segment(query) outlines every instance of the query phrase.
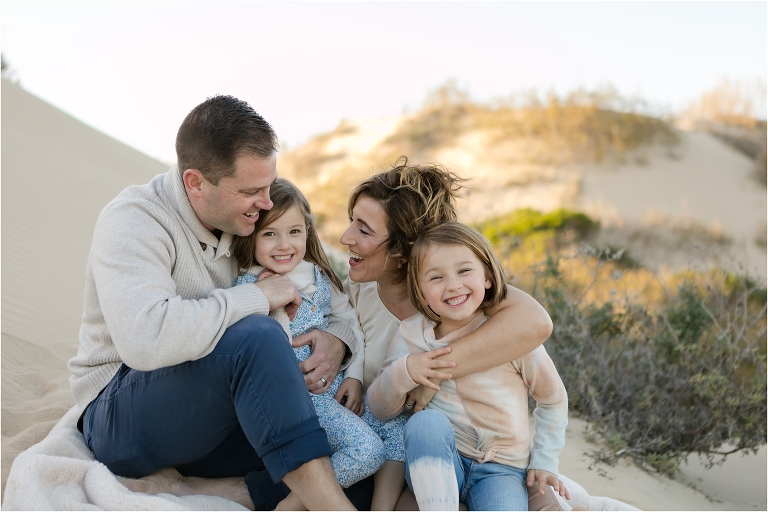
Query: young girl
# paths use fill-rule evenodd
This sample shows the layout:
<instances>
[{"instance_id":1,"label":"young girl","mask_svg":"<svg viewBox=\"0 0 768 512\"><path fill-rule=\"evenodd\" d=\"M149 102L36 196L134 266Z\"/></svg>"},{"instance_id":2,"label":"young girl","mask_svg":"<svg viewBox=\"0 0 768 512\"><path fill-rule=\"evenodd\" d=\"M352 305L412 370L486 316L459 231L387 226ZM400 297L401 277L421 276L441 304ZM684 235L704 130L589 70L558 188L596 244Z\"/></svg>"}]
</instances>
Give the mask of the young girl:
<instances>
[{"instance_id":1,"label":"young girl","mask_svg":"<svg viewBox=\"0 0 768 512\"><path fill-rule=\"evenodd\" d=\"M342 371L321 395L310 393L321 425L325 430L334 453L330 458L339 483L345 488L375 473L384 462L385 452L383 441L358 415L363 413L362 382L363 360L363 340L355 312L341 288L341 282L332 269L318 237L310 208L303 194L287 180L277 179L270 187L270 198L274 204L273 208L262 212L252 236L236 239L232 249L241 267L247 270L238 277L237 284L252 283L275 274L284 274L290 278L302 296L302 302L291 322L283 307L270 313L283 326L289 340L313 329L327 328L329 315L335 315L349 324L355 333L356 342L346 374ZM308 345L294 349L299 362L307 359L312 354ZM296 510L302 506L293 493L280 506ZM337 392L345 398L343 405L335 400Z\"/></svg>"},{"instance_id":2,"label":"young girl","mask_svg":"<svg viewBox=\"0 0 768 512\"><path fill-rule=\"evenodd\" d=\"M489 370L454 379L448 373L432 370L441 365L433 360L435 352L476 329L487 320L484 311L502 301L507 290L502 266L483 237L463 224L451 222L427 230L414 244L409 261L407 283L410 299L420 314L403 321L390 349L382 370L367 391L368 405L376 418L386 419L414 406L407 401L409 391L422 384L436 391L426 410L414 415L405 427L406 479L416 497L420 510L458 510L459 502L465 502L471 510L527 510L528 500L526 485L552 485L561 495L570 496L557 477L559 453L563 446L567 415L567 394L559 376L543 345L521 358ZM528 390L538 403L534 412L536 429L531 450L528 428Z\"/></svg>"}]
</instances>

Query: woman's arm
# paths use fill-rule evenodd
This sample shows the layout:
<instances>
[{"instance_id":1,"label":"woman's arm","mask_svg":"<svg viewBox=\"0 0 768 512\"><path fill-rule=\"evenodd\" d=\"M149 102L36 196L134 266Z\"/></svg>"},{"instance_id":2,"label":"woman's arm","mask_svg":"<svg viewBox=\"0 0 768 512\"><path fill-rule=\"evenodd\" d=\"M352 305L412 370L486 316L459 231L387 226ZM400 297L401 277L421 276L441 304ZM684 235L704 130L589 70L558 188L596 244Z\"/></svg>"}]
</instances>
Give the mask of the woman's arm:
<instances>
[{"instance_id":1,"label":"woman's arm","mask_svg":"<svg viewBox=\"0 0 768 512\"><path fill-rule=\"evenodd\" d=\"M531 352L544 343L551 333L553 327L551 319L543 307L529 295L507 284L507 297L496 307L486 310L486 315L491 318L476 330L451 344L451 353L435 358L437 360L455 361L456 366L447 370L456 378L487 370L502 364L513 361Z\"/></svg>"}]
</instances>

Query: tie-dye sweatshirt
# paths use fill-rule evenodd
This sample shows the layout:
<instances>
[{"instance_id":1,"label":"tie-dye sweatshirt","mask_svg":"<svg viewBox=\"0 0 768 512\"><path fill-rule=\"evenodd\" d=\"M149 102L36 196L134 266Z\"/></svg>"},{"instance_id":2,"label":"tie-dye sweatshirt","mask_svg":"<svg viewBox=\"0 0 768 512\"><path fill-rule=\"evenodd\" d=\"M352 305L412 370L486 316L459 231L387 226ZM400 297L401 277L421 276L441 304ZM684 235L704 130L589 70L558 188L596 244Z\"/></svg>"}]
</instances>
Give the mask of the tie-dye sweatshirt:
<instances>
[{"instance_id":1,"label":"tie-dye sweatshirt","mask_svg":"<svg viewBox=\"0 0 768 512\"><path fill-rule=\"evenodd\" d=\"M552 361L544 347L540 347L523 357L488 370L463 377L443 381L427 408L441 411L448 417L454 427L457 449L462 455L484 462L491 461L524 469L542 469L558 475L558 456L563 447L568 414L566 390ZM398 333L392 341L386 361L366 394L371 413L378 419L385 420L395 416L403 410L407 393L418 386L407 373L406 360L408 354L423 352L446 346L474 330L488 319L482 313L464 327L436 341L434 331L435 324L422 315L417 315L402 322ZM528 409L528 391L538 403L534 411L535 429L532 449L529 430Z\"/></svg>"}]
</instances>

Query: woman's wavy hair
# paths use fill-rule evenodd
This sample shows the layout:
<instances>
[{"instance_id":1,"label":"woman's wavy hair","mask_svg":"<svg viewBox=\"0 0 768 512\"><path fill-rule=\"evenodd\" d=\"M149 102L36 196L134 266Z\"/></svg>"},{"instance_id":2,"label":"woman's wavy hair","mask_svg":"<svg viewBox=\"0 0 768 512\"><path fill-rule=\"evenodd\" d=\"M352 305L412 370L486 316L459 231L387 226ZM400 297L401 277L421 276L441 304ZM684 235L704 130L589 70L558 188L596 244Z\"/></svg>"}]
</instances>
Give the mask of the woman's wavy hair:
<instances>
[{"instance_id":1,"label":"woman's wavy hair","mask_svg":"<svg viewBox=\"0 0 768 512\"><path fill-rule=\"evenodd\" d=\"M463 224L456 222L449 222L432 228L423 233L416 241L413 246L408 267L407 286L410 300L417 310L431 320L440 323L441 319L427 304L420 286L420 278L423 271L423 262L428 248L434 245L460 245L469 248L483 264L486 278L491 281L491 287L485 291L484 299L479 308L483 309L497 305L505 298L507 293L506 280L504 268L488 242L481 234Z\"/></svg>"},{"instance_id":2,"label":"woman's wavy hair","mask_svg":"<svg viewBox=\"0 0 768 512\"><path fill-rule=\"evenodd\" d=\"M257 237L259 231L284 214L292 207L298 207L303 216L307 232L306 251L304 259L318 266L338 290L342 290L342 284L340 279L334 271L323 248L318 235L314 216L307 200L300 190L293 184L284 178L278 178L270 185L270 198L274 206L269 210L261 210L260 215L255 224L254 232L246 237L235 236L233 243L233 252L241 269L247 269L257 264L255 253Z\"/></svg>"},{"instance_id":3,"label":"woman's wavy hair","mask_svg":"<svg viewBox=\"0 0 768 512\"><path fill-rule=\"evenodd\" d=\"M348 212L350 217L359 197L366 196L376 201L385 212L388 235L386 242L387 256L400 260L409 261L412 245L421 233L434 226L457 220L455 203L461 189L463 180L440 164L410 165L406 156L400 156L391 169L375 175L358 184L351 193L348 204ZM393 272L392 284L399 284L406 281L408 269L406 264L402 264Z\"/></svg>"}]
</instances>

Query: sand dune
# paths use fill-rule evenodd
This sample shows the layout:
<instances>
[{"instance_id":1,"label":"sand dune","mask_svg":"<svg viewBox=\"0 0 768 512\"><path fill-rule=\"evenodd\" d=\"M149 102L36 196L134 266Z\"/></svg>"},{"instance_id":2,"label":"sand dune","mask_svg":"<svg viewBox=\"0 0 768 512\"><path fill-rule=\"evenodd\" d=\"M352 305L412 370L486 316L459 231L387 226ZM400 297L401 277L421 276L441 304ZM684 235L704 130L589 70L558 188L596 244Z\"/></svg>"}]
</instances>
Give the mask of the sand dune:
<instances>
[{"instance_id":1,"label":"sand dune","mask_svg":"<svg viewBox=\"0 0 768 512\"><path fill-rule=\"evenodd\" d=\"M153 176L167 170L165 166L87 126L29 94L17 86L3 80L2 85L2 475L3 490L12 461L19 452L42 439L65 412L75 404L69 390L66 363L77 351L86 263L93 228L99 212L117 193L130 184L147 182Z\"/></svg>"},{"instance_id":2,"label":"sand dune","mask_svg":"<svg viewBox=\"0 0 768 512\"><path fill-rule=\"evenodd\" d=\"M85 266L94 224L100 209L127 185L146 182L156 174L166 171L165 166L80 123L6 81L2 82L2 389L2 489L16 454L42 439L73 403L68 384L67 360L76 353L82 305ZM732 458L719 473L689 471L683 475L717 501L710 501L707 496L679 482L644 472L629 462L621 462L614 467L594 464L586 454L598 448L585 441L582 421L572 419L561 459L561 471L583 485L593 495L608 496L647 510L749 510L766 508L765 450L751 459Z\"/></svg>"}]
</instances>

